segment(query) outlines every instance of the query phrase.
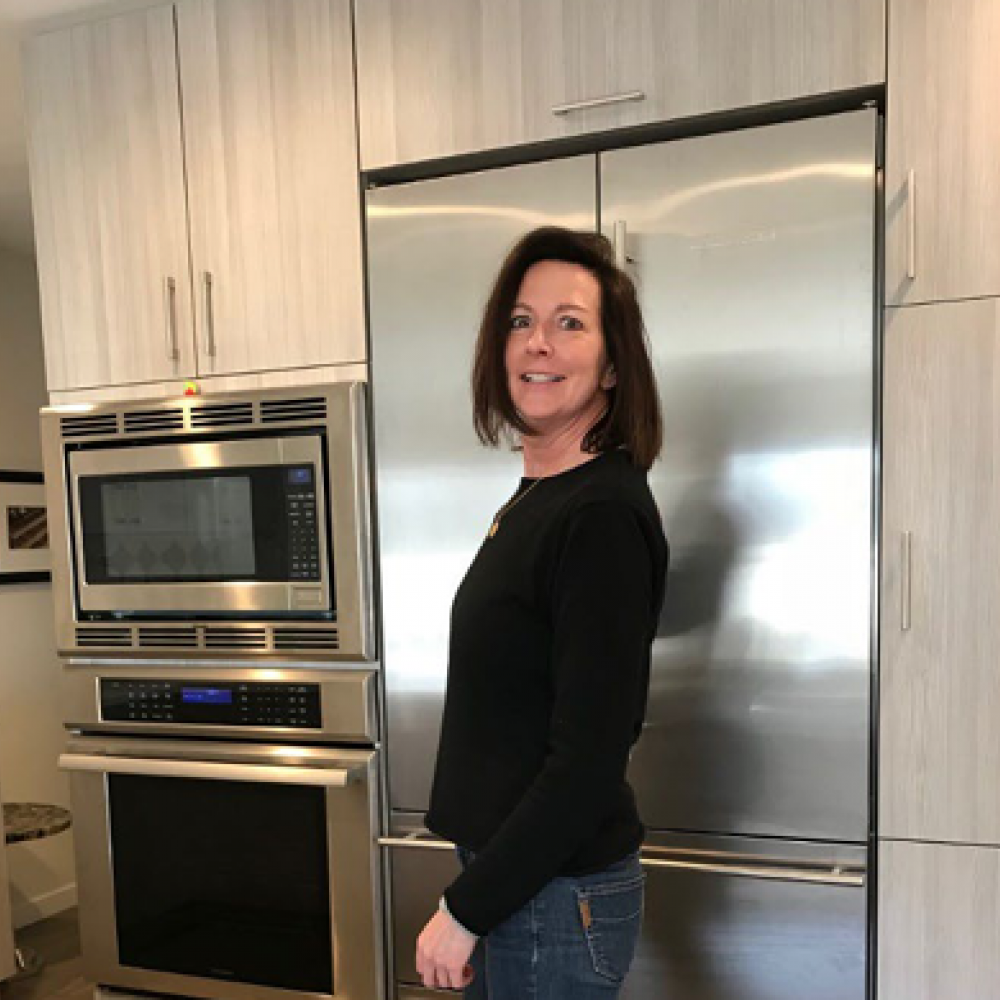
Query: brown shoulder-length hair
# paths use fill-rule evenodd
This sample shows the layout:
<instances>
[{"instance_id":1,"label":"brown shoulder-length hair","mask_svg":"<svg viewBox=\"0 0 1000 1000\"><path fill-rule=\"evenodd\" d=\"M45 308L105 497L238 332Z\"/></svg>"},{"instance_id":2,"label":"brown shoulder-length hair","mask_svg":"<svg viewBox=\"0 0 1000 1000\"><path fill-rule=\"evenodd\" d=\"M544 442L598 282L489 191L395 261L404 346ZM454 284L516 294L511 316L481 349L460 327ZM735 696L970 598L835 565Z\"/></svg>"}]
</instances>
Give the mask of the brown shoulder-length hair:
<instances>
[{"instance_id":1,"label":"brown shoulder-length hair","mask_svg":"<svg viewBox=\"0 0 1000 1000\"><path fill-rule=\"evenodd\" d=\"M485 307L476 344L472 378L474 430L484 444L497 447L502 436L533 434L514 406L509 393L505 356L512 312L524 275L532 265L541 261L560 261L580 265L592 274L600 286L600 317L607 357L616 374L616 385L608 391L608 409L583 437L582 450L596 454L623 446L638 466L648 471L662 448L662 421L660 404L648 348L648 342L634 284L628 275L617 266L612 245L601 234L548 226L535 229L521 238L504 260Z\"/></svg>"}]
</instances>

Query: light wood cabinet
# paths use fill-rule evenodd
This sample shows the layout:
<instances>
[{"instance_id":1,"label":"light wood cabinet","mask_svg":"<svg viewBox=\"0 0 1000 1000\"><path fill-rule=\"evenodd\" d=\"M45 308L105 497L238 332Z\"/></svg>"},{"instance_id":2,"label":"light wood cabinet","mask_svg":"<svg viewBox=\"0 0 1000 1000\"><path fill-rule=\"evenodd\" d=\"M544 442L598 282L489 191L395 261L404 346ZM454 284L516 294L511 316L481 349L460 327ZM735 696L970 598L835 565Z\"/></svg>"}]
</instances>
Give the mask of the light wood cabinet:
<instances>
[{"instance_id":1,"label":"light wood cabinet","mask_svg":"<svg viewBox=\"0 0 1000 1000\"><path fill-rule=\"evenodd\" d=\"M879 851L878 1000L996 1000L1000 995L1000 852L997 848L882 841Z\"/></svg>"},{"instance_id":2,"label":"light wood cabinet","mask_svg":"<svg viewBox=\"0 0 1000 1000\"><path fill-rule=\"evenodd\" d=\"M893 0L890 9L886 176L886 298L889 303L914 303L1000 294L1000 104L997 100L997 53L1000 49L1000 5L993 0Z\"/></svg>"},{"instance_id":3,"label":"light wood cabinet","mask_svg":"<svg viewBox=\"0 0 1000 1000\"><path fill-rule=\"evenodd\" d=\"M192 267L200 376L364 361L365 356L360 211L350 6L348 0L188 0L177 5L179 51L188 177Z\"/></svg>"},{"instance_id":4,"label":"light wood cabinet","mask_svg":"<svg viewBox=\"0 0 1000 1000\"><path fill-rule=\"evenodd\" d=\"M350 0L184 0L43 35L29 41L26 60L32 182L49 390L55 393L140 383L153 393L158 385L187 377L211 378L306 368L315 382L327 366L365 362L362 255Z\"/></svg>"},{"instance_id":5,"label":"light wood cabinet","mask_svg":"<svg viewBox=\"0 0 1000 1000\"><path fill-rule=\"evenodd\" d=\"M366 169L744 107L884 82L884 0L746 0L735 5L727 0L356 0L361 161ZM566 111L566 106L604 99L610 102Z\"/></svg>"},{"instance_id":6,"label":"light wood cabinet","mask_svg":"<svg viewBox=\"0 0 1000 1000\"><path fill-rule=\"evenodd\" d=\"M886 837L1000 845L1000 671L996 668L1000 640L1000 460L1000 299L984 299L887 310L884 371L880 707L880 831Z\"/></svg>"},{"instance_id":7,"label":"light wood cabinet","mask_svg":"<svg viewBox=\"0 0 1000 1000\"><path fill-rule=\"evenodd\" d=\"M48 386L52 390L180 377L194 372L181 130L172 7L143 10L37 37L28 42L25 63L30 169Z\"/></svg>"}]
</instances>

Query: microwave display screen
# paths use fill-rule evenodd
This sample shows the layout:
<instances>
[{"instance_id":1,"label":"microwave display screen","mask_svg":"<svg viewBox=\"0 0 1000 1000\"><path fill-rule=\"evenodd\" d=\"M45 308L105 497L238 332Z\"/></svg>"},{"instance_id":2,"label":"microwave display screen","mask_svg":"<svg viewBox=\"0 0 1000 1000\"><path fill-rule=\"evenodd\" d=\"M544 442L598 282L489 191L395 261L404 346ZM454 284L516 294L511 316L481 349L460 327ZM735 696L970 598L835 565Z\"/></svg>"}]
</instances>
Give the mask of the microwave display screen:
<instances>
[{"instance_id":1,"label":"microwave display screen","mask_svg":"<svg viewBox=\"0 0 1000 1000\"><path fill-rule=\"evenodd\" d=\"M87 583L104 584L243 581L247 582L320 581L320 534L318 528L314 469L312 465L268 466L80 477L81 525Z\"/></svg>"}]
</instances>

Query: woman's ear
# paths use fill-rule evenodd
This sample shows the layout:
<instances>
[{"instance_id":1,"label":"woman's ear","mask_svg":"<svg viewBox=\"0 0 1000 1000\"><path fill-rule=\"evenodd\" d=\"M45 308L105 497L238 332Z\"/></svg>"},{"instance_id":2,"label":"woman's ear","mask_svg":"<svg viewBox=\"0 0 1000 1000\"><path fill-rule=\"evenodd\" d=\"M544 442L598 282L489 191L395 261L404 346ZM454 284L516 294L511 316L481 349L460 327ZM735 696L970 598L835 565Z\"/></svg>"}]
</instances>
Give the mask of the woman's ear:
<instances>
[{"instance_id":1,"label":"woman's ear","mask_svg":"<svg viewBox=\"0 0 1000 1000\"><path fill-rule=\"evenodd\" d=\"M617 383L617 376L613 365L607 368L600 382L601 388L607 390L613 388Z\"/></svg>"}]
</instances>

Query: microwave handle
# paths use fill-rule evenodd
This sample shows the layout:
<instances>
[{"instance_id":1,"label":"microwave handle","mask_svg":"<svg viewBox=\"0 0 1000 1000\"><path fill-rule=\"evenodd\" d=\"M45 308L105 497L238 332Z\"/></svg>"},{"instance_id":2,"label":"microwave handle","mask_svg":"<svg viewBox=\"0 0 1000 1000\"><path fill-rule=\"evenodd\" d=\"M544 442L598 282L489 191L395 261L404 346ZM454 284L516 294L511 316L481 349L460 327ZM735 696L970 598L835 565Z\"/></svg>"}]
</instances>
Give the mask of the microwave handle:
<instances>
[{"instance_id":1,"label":"microwave handle","mask_svg":"<svg viewBox=\"0 0 1000 1000\"><path fill-rule=\"evenodd\" d=\"M249 781L263 783L335 788L343 788L362 779L365 767L345 768L324 768L292 767L210 761L197 761L166 759L150 759L71 753L59 756L59 768L66 771L124 774L178 778Z\"/></svg>"}]
</instances>

